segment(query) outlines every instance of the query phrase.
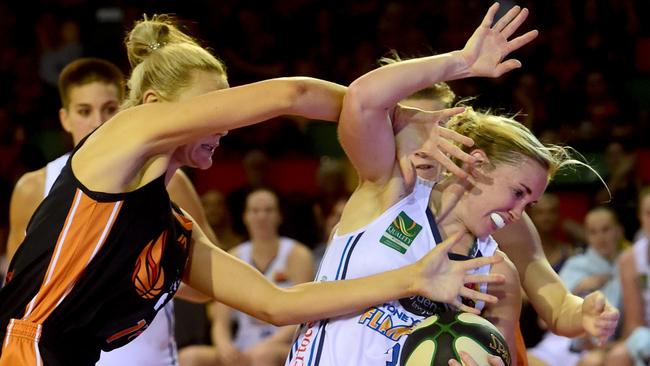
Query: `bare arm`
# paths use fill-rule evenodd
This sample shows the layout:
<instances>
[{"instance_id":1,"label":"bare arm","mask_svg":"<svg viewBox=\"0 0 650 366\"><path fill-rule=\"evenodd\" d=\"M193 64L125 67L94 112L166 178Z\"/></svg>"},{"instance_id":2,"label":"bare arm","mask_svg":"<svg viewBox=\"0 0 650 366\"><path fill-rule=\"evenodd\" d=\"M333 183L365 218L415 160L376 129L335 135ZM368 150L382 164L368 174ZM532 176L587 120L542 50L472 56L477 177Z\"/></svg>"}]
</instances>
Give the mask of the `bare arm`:
<instances>
[{"instance_id":1,"label":"bare arm","mask_svg":"<svg viewBox=\"0 0 650 366\"><path fill-rule=\"evenodd\" d=\"M170 196L170 199L191 215L195 221L201 228L210 241L218 244L218 240L207 220L204 210L201 204L200 199L190 180L182 170L178 169L171 179L166 188ZM194 289L183 283L182 282L175 296L184 300L201 303L210 301L211 298Z\"/></svg>"},{"instance_id":2,"label":"bare arm","mask_svg":"<svg viewBox=\"0 0 650 366\"><path fill-rule=\"evenodd\" d=\"M415 264L373 276L352 280L300 284L286 289L279 288L265 279L257 270L210 244L202 233L199 227L194 226L191 246L190 263L184 277L188 284L202 292L214 296L216 300L266 322L277 325L295 324L307 321L321 319L358 311L387 300L418 294L441 302L456 303L457 296L494 302L497 298L465 288L464 283L482 281L490 282L501 281L502 277L497 275L485 276L466 275L466 271L486 264L499 262L500 258L495 256L460 262L449 260L446 256L452 245L456 243L460 236L452 236ZM256 300L247 295L257 293Z\"/></svg>"},{"instance_id":3,"label":"bare arm","mask_svg":"<svg viewBox=\"0 0 650 366\"><path fill-rule=\"evenodd\" d=\"M258 123L283 114L297 115L312 119L338 120L345 87L318 79L297 77L274 79L211 92L181 101L149 103L124 110L102 125L77 152L72 159L74 175L88 187L99 191L115 193L134 189L158 177L167 171L173 151L178 147L195 141L199 138L225 132L232 129ZM115 150L115 141L120 141L120 148ZM109 176L105 171L112 171Z\"/></svg>"},{"instance_id":4,"label":"bare arm","mask_svg":"<svg viewBox=\"0 0 650 366\"><path fill-rule=\"evenodd\" d=\"M563 284L546 259L541 244L541 240L537 231L528 215L524 214L519 222L514 222L502 229L497 231L494 236L500 247L512 261L519 272L521 283L531 303L539 315L549 326L551 331L561 335L574 336L582 333L581 312L582 299L570 293Z\"/></svg>"},{"instance_id":5,"label":"bare arm","mask_svg":"<svg viewBox=\"0 0 650 366\"><path fill-rule=\"evenodd\" d=\"M508 54L529 42L536 37L537 31L532 31L511 41L507 40L527 18L528 10L514 7L492 27L493 20L499 5L495 4L488 11L482 23L476 30L462 50L429 57L419 58L387 65L372 71L355 80L350 86L346 95L339 125L339 135L344 149L363 180L374 182L382 182L390 178L395 164L395 146L391 116L398 102L413 93L439 82L474 76L489 76L496 77L521 65L517 60L502 61Z\"/></svg>"},{"instance_id":6,"label":"bare arm","mask_svg":"<svg viewBox=\"0 0 650 366\"><path fill-rule=\"evenodd\" d=\"M7 261L11 261L18 248L24 239L28 223L36 209L44 197L45 173L44 168L33 172L27 173L20 178L15 186L11 197L9 217L9 232L7 242Z\"/></svg>"},{"instance_id":7,"label":"bare arm","mask_svg":"<svg viewBox=\"0 0 650 366\"><path fill-rule=\"evenodd\" d=\"M517 364L517 358L515 332L518 325L521 309L521 294L518 275L513 263L506 259L502 262L493 266L491 273L499 273L504 275L506 280L503 284L488 286L488 292L500 299L497 303L488 305L482 315L495 325L501 332L506 340L513 366ZM500 253L500 255L506 256Z\"/></svg>"},{"instance_id":8,"label":"bare arm","mask_svg":"<svg viewBox=\"0 0 650 366\"><path fill-rule=\"evenodd\" d=\"M619 267L622 286L624 313L623 336L627 337L639 326L644 326L643 309L643 300L641 296L640 286L634 258L634 252L633 248L627 248L621 255L619 261Z\"/></svg>"},{"instance_id":9,"label":"bare arm","mask_svg":"<svg viewBox=\"0 0 650 366\"><path fill-rule=\"evenodd\" d=\"M296 245L289 256L287 264L287 276L290 282L296 284L309 282L313 280L315 272L314 260L310 250L304 245L304 244L296 242ZM266 342L290 343L296 331L296 325L289 325L283 327L263 341Z\"/></svg>"},{"instance_id":10,"label":"bare arm","mask_svg":"<svg viewBox=\"0 0 650 366\"><path fill-rule=\"evenodd\" d=\"M496 232L494 236L501 248L515 264L520 276L521 283L532 305L543 320L548 324L551 331L557 334L570 337L579 335L586 331L591 335L602 337L608 333L613 332L618 318L618 311L603 298L601 308L601 293L597 292L588 296L589 301L585 301L581 298L570 293L545 258L538 232L528 215L524 213L521 220L513 223Z\"/></svg>"},{"instance_id":11,"label":"bare arm","mask_svg":"<svg viewBox=\"0 0 650 366\"><path fill-rule=\"evenodd\" d=\"M202 229L204 233L211 242L219 244L218 240L208 221L199 197L192 183L185 173L179 169L173 176L167 186L167 190L169 193L171 200L184 210L190 214L195 221Z\"/></svg>"}]
</instances>

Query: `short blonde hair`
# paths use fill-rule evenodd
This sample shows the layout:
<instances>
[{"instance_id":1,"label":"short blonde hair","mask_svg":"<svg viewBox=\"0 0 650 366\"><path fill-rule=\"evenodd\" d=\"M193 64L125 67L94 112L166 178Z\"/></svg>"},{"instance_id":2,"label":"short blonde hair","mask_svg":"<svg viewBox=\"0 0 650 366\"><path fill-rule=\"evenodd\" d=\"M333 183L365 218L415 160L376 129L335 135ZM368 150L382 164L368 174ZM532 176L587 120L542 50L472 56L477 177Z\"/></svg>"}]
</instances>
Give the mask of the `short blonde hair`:
<instances>
[{"instance_id":1,"label":"short blonde hair","mask_svg":"<svg viewBox=\"0 0 650 366\"><path fill-rule=\"evenodd\" d=\"M225 65L207 50L199 45L196 40L181 31L175 24L173 18L167 15L154 15L150 20L145 16L143 20L137 22L126 38L127 55L132 69L131 75L127 83L128 96L122 107L126 108L141 104L144 92L149 89L155 89L163 100L175 100L180 92L191 84L192 78L192 72L198 70L216 72L222 75L226 81Z\"/></svg>"}]
</instances>

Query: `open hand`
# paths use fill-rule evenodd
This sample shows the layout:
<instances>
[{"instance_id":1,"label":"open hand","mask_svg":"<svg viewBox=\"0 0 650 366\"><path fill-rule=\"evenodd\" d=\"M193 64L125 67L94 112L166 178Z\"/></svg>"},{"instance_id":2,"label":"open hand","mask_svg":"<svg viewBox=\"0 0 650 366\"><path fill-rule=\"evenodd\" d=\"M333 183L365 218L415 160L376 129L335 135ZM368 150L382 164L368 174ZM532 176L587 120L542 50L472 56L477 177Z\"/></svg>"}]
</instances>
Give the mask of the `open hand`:
<instances>
[{"instance_id":1,"label":"open hand","mask_svg":"<svg viewBox=\"0 0 650 366\"><path fill-rule=\"evenodd\" d=\"M397 156L408 156L413 153L426 154L436 160L440 165L441 170L445 169L461 178L467 178L467 172L453 162L452 157L462 162L473 163L474 158L459 148L458 144L473 146L473 140L454 131L441 126L452 116L462 112L466 109L462 107L445 109L436 111L424 111L419 109L401 106L396 106L393 123L396 140Z\"/></svg>"},{"instance_id":2,"label":"open hand","mask_svg":"<svg viewBox=\"0 0 650 366\"><path fill-rule=\"evenodd\" d=\"M459 54L465 61L472 76L483 76L498 77L513 69L521 67L521 62L515 59L510 59L503 61L506 56L536 38L538 34L537 30L533 30L509 41L508 40L525 20L528 15L528 9L515 6L493 25L494 17L499 8L499 3L495 3L490 7L481 24L475 31Z\"/></svg>"},{"instance_id":3,"label":"open hand","mask_svg":"<svg viewBox=\"0 0 650 366\"><path fill-rule=\"evenodd\" d=\"M459 296L475 301L483 301L489 303L495 303L498 299L494 296L490 295L468 288L464 284L481 283L502 283L505 279L501 274L474 275L466 272L482 266L500 262L503 258L499 256L484 257L463 261L453 261L448 258L449 251L463 237L464 233L457 233L436 246L433 250L417 262L419 276L415 280L414 286L417 293L432 300L450 304L454 306L460 311L478 314L478 310L463 304L460 300Z\"/></svg>"}]
</instances>

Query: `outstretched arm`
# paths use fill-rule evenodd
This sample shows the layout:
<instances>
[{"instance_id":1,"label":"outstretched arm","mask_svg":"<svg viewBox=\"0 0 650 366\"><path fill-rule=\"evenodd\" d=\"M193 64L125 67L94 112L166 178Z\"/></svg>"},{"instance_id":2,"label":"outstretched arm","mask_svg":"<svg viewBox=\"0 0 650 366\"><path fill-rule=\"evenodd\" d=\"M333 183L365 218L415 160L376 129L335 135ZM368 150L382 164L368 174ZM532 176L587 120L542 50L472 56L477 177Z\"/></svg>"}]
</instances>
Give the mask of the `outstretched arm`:
<instances>
[{"instance_id":1,"label":"outstretched arm","mask_svg":"<svg viewBox=\"0 0 650 366\"><path fill-rule=\"evenodd\" d=\"M464 311L474 311L458 302L457 296L494 302L497 298L466 288L464 284L470 282L500 282L504 277L497 275L468 275L466 270L501 261L499 257L495 256L460 262L448 260L447 254L453 244L457 242L460 236L452 237L436 247L433 251L416 263L399 269L360 279L302 284L285 289L275 286L252 267L217 248L206 240L199 227L194 227L193 232L190 262L184 278L191 286L207 294L214 296L216 300L264 321L277 325L295 324L307 321L321 319L358 311L387 300L417 295L457 305Z\"/></svg>"},{"instance_id":2,"label":"outstretched arm","mask_svg":"<svg viewBox=\"0 0 650 366\"><path fill-rule=\"evenodd\" d=\"M294 77L268 80L227 89L216 90L199 96L173 102L148 103L124 110L105 123L90 136L88 142L80 148L72 159L73 170L78 179L95 190L106 192L122 192L134 189L167 171L172 154L178 147L195 142L199 139L222 134L231 129L261 122L280 115L288 114L323 120L338 120L345 87L340 85L313 78ZM115 148L115 141L120 141L120 149ZM106 170L114 173L107 177Z\"/></svg>"},{"instance_id":3,"label":"outstretched arm","mask_svg":"<svg viewBox=\"0 0 650 366\"><path fill-rule=\"evenodd\" d=\"M339 133L342 145L363 180L380 181L390 178L395 162L395 147L392 114L397 103L411 94L441 81L477 76L497 77L521 65L519 61L511 59L502 61L508 54L526 44L536 37L538 31L531 31L510 41L507 40L514 33L527 17L529 11L515 6L492 26L499 4L494 4L488 11L483 21L461 50L434 56L403 61L381 67L366 74L356 80L351 84L345 97L339 127Z\"/></svg>"}]
</instances>

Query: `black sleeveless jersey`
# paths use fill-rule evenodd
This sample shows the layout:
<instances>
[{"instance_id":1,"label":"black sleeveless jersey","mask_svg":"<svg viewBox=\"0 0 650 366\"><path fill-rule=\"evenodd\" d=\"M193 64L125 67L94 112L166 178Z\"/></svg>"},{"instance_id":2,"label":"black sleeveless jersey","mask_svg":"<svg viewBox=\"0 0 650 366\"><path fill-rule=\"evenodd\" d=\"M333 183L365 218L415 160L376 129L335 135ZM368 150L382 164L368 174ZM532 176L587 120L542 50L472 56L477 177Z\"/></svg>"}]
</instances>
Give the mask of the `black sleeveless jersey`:
<instances>
[{"instance_id":1,"label":"black sleeveless jersey","mask_svg":"<svg viewBox=\"0 0 650 366\"><path fill-rule=\"evenodd\" d=\"M62 171L51 192L38 208L29 223L26 237L10 264L6 286L0 290L0 331L4 340L10 318L19 319L41 325L38 349L46 365L77 365L94 364L99 359L100 349L108 351L128 343L144 331L155 315L173 296L178 287L186 265L192 224L169 199L163 175L131 193L109 194L90 191L75 178L71 168L71 158Z\"/></svg>"}]
</instances>

